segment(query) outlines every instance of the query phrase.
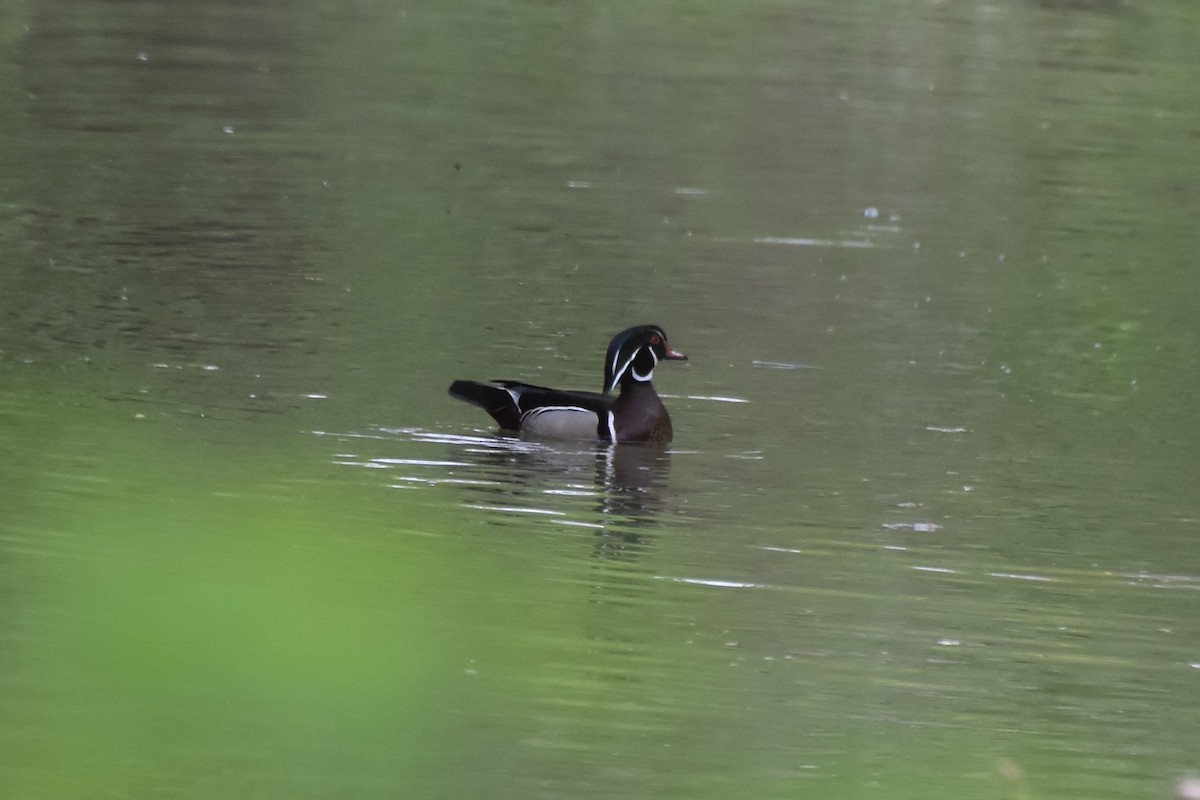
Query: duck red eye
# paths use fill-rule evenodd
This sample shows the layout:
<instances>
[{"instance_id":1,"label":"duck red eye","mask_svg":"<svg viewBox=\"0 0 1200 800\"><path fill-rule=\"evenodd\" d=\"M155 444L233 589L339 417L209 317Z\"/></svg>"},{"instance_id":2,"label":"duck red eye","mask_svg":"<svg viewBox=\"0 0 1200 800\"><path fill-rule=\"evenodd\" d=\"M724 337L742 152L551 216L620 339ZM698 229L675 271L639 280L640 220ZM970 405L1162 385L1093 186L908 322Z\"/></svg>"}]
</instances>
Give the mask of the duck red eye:
<instances>
[{"instance_id":1,"label":"duck red eye","mask_svg":"<svg viewBox=\"0 0 1200 800\"><path fill-rule=\"evenodd\" d=\"M653 345L657 345L661 344L661 338L657 335L652 335L650 342Z\"/></svg>"}]
</instances>

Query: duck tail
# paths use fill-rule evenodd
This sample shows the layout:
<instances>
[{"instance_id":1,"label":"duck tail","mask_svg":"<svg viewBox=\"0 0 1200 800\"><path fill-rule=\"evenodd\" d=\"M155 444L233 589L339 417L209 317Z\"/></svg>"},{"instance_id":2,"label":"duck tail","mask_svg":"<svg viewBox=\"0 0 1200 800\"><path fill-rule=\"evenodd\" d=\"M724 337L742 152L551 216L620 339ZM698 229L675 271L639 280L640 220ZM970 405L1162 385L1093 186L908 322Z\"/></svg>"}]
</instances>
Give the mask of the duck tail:
<instances>
[{"instance_id":1,"label":"duck tail","mask_svg":"<svg viewBox=\"0 0 1200 800\"><path fill-rule=\"evenodd\" d=\"M467 380L456 380L449 386L449 394L455 398L479 407L486 411L502 428L515 431L519 430L521 414L513 396L506 389L493 385Z\"/></svg>"}]
</instances>

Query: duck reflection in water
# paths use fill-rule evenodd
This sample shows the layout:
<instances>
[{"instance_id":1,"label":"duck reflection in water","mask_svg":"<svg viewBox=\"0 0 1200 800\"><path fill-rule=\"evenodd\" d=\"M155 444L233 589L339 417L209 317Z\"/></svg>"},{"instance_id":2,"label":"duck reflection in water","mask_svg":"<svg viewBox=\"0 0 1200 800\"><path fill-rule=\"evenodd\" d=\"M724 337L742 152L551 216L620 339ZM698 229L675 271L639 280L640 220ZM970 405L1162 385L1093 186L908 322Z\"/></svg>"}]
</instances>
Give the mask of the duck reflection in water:
<instances>
[{"instance_id":1,"label":"duck reflection in water","mask_svg":"<svg viewBox=\"0 0 1200 800\"><path fill-rule=\"evenodd\" d=\"M513 435L494 439L495 446L459 454L462 460L471 459L479 474L488 480L465 484L464 489L475 494L474 507L549 517L569 527L595 528L597 557L631 559L648 544L647 531L656 525L665 508L671 455L665 444L626 444L610 446L566 446L524 441Z\"/></svg>"},{"instance_id":2,"label":"duck reflection in water","mask_svg":"<svg viewBox=\"0 0 1200 800\"><path fill-rule=\"evenodd\" d=\"M607 448L604 459L597 459L597 485L604 488L598 499L598 509L605 518L615 518L619 522L610 529L603 530L598 548L613 556L623 552L627 547L638 549L644 544L642 535L645 530L655 525L664 508L664 494L667 486L670 467L670 452L663 444L642 444Z\"/></svg>"}]
</instances>

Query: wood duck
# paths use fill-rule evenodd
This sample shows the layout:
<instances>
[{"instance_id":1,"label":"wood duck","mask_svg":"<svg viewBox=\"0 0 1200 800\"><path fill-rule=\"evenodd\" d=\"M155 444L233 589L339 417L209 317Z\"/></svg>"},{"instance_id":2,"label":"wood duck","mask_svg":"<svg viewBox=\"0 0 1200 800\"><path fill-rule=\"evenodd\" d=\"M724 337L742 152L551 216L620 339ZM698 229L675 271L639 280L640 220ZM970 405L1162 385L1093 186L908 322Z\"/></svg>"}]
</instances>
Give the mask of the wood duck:
<instances>
[{"instance_id":1,"label":"wood duck","mask_svg":"<svg viewBox=\"0 0 1200 800\"><path fill-rule=\"evenodd\" d=\"M656 325L640 325L624 330L612 339L605 358L603 393L548 388L509 380L494 380L489 384L464 380L455 380L448 389L451 396L483 408L504 429L525 433L538 438L567 439L598 439L608 442L670 442L673 432L670 416L651 383L654 368L660 360L686 360L687 356L671 349L664 331ZM611 394L618 386L621 392L615 397Z\"/></svg>"}]
</instances>

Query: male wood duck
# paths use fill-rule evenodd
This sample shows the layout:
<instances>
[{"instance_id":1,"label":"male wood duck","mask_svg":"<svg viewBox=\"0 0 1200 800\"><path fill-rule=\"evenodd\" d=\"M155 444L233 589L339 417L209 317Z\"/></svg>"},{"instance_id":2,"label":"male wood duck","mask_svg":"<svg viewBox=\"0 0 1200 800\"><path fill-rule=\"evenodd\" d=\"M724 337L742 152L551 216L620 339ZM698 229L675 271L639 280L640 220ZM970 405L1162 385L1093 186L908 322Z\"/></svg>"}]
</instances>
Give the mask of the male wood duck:
<instances>
[{"instance_id":1,"label":"male wood duck","mask_svg":"<svg viewBox=\"0 0 1200 800\"><path fill-rule=\"evenodd\" d=\"M603 393L554 389L508 380L493 380L491 384L456 379L448 389L451 396L483 408L505 429L525 433L538 438L569 439L598 439L608 442L669 442L673 434L670 416L651 383L654 368L660 360L686 360L687 356L671 349L664 331L656 325L639 325L621 332L612 339L605 356ZM620 393L615 397L611 394L619 385Z\"/></svg>"}]
</instances>

